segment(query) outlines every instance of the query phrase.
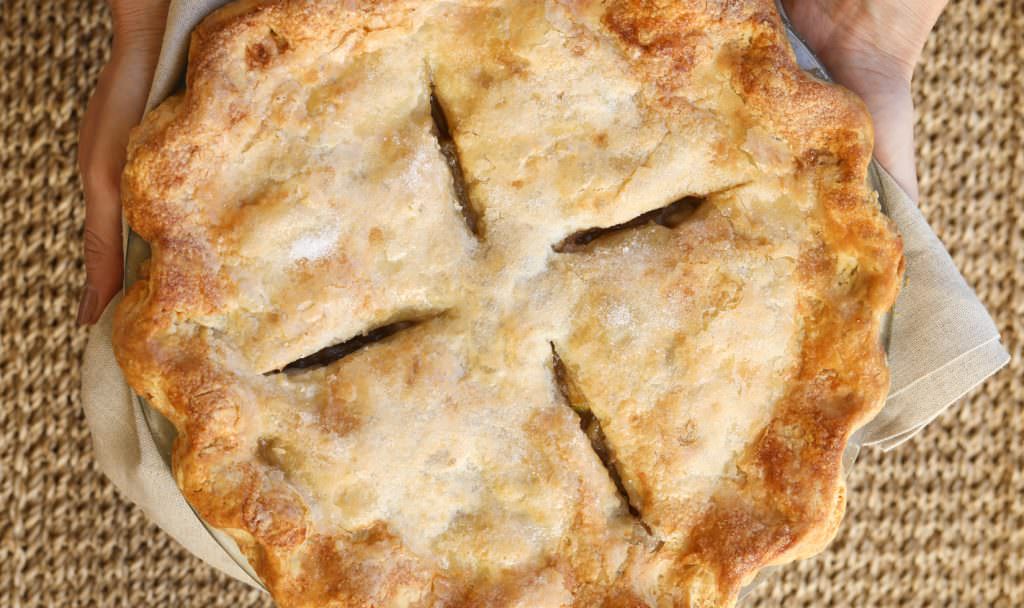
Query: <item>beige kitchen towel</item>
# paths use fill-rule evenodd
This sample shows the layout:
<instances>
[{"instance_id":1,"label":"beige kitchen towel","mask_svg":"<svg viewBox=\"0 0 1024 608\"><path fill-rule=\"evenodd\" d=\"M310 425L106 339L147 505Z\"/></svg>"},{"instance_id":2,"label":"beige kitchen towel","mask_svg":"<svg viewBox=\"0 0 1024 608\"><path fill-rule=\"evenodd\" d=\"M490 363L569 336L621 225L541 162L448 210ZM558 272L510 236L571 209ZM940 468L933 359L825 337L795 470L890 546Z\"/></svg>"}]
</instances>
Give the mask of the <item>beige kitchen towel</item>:
<instances>
[{"instance_id":1,"label":"beige kitchen towel","mask_svg":"<svg viewBox=\"0 0 1024 608\"><path fill-rule=\"evenodd\" d=\"M855 435L858 443L892 449L916 434L950 405L1007 363L1010 357L1001 344L994 323L914 204L887 173L879 170L880 196L903 236L907 263L906 282L893 313L889 359L893 383L886 405L878 417ZM141 410L122 377L111 350L112 304L91 333L84 360L82 398L99 466L128 498L140 506L154 522L200 558L238 579L258 586L258 582L243 570L214 539L180 495L163 454L151 434ZM224 0L172 0L163 47L148 102L149 109L178 89L186 61L189 33L208 13L223 4Z\"/></svg>"},{"instance_id":2,"label":"beige kitchen towel","mask_svg":"<svg viewBox=\"0 0 1024 608\"><path fill-rule=\"evenodd\" d=\"M886 405L876 418L858 432L856 439L863 444L892 449L916 434L958 399L1008 363L1009 355L1002 345L994 322L956 267L949 255L916 206L884 169L879 169L879 194L903 238L906 263L906 281L894 307L888 356L891 376L891 386Z\"/></svg>"}]
</instances>

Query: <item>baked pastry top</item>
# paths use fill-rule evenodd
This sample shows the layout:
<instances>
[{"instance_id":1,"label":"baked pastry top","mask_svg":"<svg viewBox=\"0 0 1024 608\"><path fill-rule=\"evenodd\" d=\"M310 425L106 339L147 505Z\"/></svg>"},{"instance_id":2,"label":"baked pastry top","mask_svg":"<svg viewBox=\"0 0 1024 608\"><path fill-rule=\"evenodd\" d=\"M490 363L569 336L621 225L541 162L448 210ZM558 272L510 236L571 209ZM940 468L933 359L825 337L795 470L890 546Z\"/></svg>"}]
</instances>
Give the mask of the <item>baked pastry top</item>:
<instances>
[{"instance_id":1,"label":"baked pastry top","mask_svg":"<svg viewBox=\"0 0 1024 608\"><path fill-rule=\"evenodd\" d=\"M608 0L312 1L240 1L211 14L193 34L185 90L149 113L132 137L121 191L128 223L152 246L152 260L116 311L114 347L130 385L177 426L173 471L186 497L208 522L230 533L281 606L728 606L762 567L814 554L833 536L845 504L840 458L850 434L878 410L889 386L879 322L894 300L902 267L901 244L865 183L873 136L866 111L852 94L799 72L771 0Z\"/></svg>"}]
</instances>

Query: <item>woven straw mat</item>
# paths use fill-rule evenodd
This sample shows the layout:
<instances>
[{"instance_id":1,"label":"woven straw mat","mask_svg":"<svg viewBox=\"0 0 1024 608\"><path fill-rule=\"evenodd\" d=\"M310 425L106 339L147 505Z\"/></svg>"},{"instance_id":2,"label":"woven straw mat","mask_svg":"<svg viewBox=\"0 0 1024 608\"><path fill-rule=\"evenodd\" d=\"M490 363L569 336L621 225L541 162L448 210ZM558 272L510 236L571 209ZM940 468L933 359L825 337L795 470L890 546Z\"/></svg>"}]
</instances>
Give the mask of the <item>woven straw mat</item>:
<instances>
[{"instance_id":1,"label":"woven straw mat","mask_svg":"<svg viewBox=\"0 0 1024 608\"><path fill-rule=\"evenodd\" d=\"M945 13L931 39L915 80L919 161L924 212L996 319L1013 362L908 444L888 454L868 450L850 475L848 513L837 539L821 556L781 569L746 602L746 606L1024 606L1024 365L1022 361L1024 334L1024 98L1024 1L955 1ZM97 471L79 402L80 364L86 333L74 324L78 296L84 277L81 242L84 208L75 161L78 122L110 44L109 14L99 0L0 0L0 282L0 390L0 606L271 606L268 597L203 565L150 523Z\"/></svg>"}]
</instances>

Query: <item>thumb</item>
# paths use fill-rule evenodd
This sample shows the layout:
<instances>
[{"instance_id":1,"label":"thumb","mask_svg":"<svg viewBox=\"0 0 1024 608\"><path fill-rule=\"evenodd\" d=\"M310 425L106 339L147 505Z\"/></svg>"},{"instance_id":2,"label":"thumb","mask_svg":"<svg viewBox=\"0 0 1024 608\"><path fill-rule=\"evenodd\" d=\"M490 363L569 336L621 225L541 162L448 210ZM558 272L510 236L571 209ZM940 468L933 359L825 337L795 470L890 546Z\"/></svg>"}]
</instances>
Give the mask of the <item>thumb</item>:
<instances>
[{"instance_id":1,"label":"thumb","mask_svg":"<svg viewBox=\"0 0 1024 608\"><path fill-rule=\"evenodd\" d=\"M78 324L92 324L99 318L107 304L121 288L123 258L119 177L125 161L129 131L141 119L155 63L154 53L140 49L134 45L124 48L115 45L110 62L103 68L96 88L90 100L81 126L79 148L79 164L86 204L84 243L86 282L79 305Z\"/></svg>"}]
</instances>

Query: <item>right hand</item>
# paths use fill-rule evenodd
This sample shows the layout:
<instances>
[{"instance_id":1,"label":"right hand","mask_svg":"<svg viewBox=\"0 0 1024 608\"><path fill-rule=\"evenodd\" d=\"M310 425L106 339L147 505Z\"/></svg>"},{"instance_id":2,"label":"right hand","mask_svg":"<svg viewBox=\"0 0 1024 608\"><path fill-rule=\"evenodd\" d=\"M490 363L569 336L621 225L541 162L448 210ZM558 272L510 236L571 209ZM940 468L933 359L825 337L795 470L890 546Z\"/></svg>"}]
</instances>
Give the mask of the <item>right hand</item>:
<instances>
[{"instance_id":1,"label":"right hand","mask_svg":"<svg viewBox=\"0 0 1024 608\"><path fill-rule=\"evenodd\" d=\"M911 78L928 35L945 5L947 0L784 0L783 4L795 28L827 68L834 79L860 96L870 111L875 127L875 156L913 200L918 200L914 140L914 111L911 90Z\"/></svg>"}]
</instances>

